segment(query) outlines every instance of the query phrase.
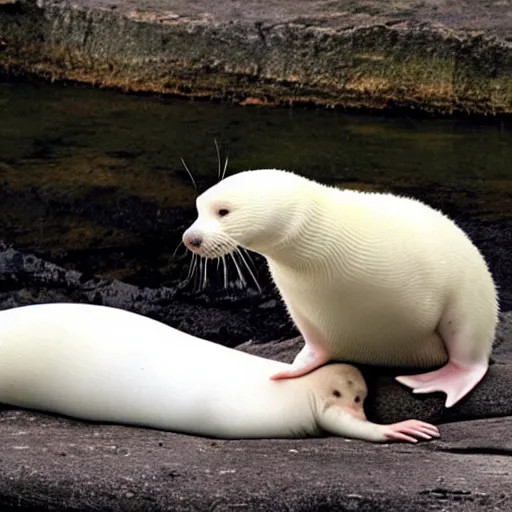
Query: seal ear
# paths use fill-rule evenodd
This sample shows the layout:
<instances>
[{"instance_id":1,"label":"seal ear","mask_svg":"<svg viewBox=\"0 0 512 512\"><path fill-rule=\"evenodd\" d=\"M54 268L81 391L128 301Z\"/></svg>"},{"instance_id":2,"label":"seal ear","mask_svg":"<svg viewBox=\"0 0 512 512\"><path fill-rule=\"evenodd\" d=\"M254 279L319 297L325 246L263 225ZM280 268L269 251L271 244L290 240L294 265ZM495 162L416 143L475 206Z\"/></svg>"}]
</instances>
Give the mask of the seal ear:
<instances>
[{"instance_id":1,"label":"seal ear","mask_svg":"<svg viewBox=\"0 0 512 512\"><path fill-rule=\"evenodd\" d=\"M227 216L230 212L230 210L226 208L219 208L217 212L217 213L219 217L223 217Z\"/></svg>"}]
</instances>

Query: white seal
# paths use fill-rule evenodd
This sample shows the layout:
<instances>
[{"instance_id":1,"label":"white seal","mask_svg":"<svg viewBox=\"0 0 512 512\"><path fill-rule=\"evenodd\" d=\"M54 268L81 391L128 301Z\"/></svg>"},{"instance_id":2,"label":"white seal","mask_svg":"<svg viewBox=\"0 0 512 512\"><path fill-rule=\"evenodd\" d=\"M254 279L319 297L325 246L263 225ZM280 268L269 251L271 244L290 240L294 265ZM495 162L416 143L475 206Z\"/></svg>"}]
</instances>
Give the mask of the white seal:
<instances>
[{"instance_id":1,"label":"white seal","mask_svg":"<svg viewBox=\"0 0 512 512\"><path fill-rule=\"evenodd\" d=\"M206 191L197 200L198 219L183 234L184 243L192 252L207 258L221 257L233 251L239 245L265 256L271 273L291 316L304 338L306 344L290 368L276 373L275 378L298 377L331 360L406 368L440 369L417 375L396 378L419 393L446 392L446 407L451 407L477 385L486 373L498 318L497 294L492 278L482 255L461 229L442 213L416 200L389 194L367 193L324 186L292 173L278 170L255 170L230 176Z\"/></svg>"},{"instance_id":2,"label":"white seal","mask_svg":"<svg viewBox=\"0 0 512 512\"><path fill-rule=\"evenodd\" d=\"M430 439L439 435L436 427L416 420L410 420L391 425L377 425L366 420L363 409L367 386L357 368L346 365L329 365L300 379L273 381L269 377L273 372L286 369L288 365L227 348L186 334L159 322L130 312L103 306L72 304L47 304L20 307L0 312L0 403L50 412L87 420L134 425L219 438L299 437L327 433L375 441L399 440L415 442L417 438Z\"/></svg>"}]
</instances>

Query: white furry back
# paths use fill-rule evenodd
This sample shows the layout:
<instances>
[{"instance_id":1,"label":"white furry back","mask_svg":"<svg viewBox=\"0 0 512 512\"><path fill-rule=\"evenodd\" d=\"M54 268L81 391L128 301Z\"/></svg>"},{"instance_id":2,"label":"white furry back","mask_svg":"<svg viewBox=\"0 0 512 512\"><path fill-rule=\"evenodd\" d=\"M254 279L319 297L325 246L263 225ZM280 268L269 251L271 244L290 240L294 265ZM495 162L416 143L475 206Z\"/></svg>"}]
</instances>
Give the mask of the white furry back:
<instances>
[{"instance_id":1,"label":"white furry back","mask_svg":"<svg viewBox=\"0 0 512 512\"><path fill-rule=\"evenodd\" d=\"M324 338L324 343L342 359L366 363L418 366L440 364L446 361L445 347L436 330L441 318L451 306L463 302L483 320L477 327L487 339L492 336L497 314L495 287L482 256L464 233L449 219L441 213L417 201L386 194L372 194L313 186L310 195L305 194L303 204L309 212L292 244L268 259L270 271L300 330L300 319L316 326Z\"/></svg>"}]
</instances>

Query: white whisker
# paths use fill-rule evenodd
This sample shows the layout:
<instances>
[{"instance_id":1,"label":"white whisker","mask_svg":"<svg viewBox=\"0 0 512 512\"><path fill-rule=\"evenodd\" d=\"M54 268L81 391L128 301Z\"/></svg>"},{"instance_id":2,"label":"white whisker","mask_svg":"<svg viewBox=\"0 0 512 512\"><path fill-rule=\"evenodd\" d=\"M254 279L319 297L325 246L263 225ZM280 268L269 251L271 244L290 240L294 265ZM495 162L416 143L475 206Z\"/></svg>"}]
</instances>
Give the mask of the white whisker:
<instances>
[{"instance_id":1,"label":"white whisker","mask_svg":"<svg viewBox=\"0 0 512 512\"><path fill-rule=\"evenodd\" d=\"M250 253L247 249L241 246L238 246L238 249L242 251L246 255L251 266L254 272L257 272L256 266L255 266Z\"/></svg>"},{"instance_id":2,"label":"white whisker","mask_svg":"<svg viewBox=\"0 0 512 512\"><path fill-rule=\"evenodd\" d=\"M224 168L222 174L221 180L223 180L225 177L228 166L229 159L229 155L227 155L225 161Z\"/></svg>"},{"instance_id":3,"label":"white whisker","mask_svg":"<svg viewBox=\"0 0 512 512\"><path fill-rule=\"evenodd\" d=\"M261 288L258 281L257 280L255 275L248 264L241 250L237 247L235 251L237 255L238 254L252 278L259 292L261 293Z\"/></svg>"},{"instance_id":4,"label":"white whisker","mask_svg":"<svg viewBox=\"0 0 512 512\"><path fill-rule=\"evenodd\" d=\"M191 253L191 260L187 276L184 281L182 286L186 286L190 281L194 273L196 262L197 257L195 253Z\"/></svg>"},{"instance_id":5,"label":"white whisker","mask_svg":"<svg viewBox=\"0 0 512 512\"><path fill-rule=\"evenodd\" d=\"M203 279L204 271L205 258L200 258L199 273L198 278L196 283L196 287L195 291L201 291L202 287L201 289Z\"/></svg>"},{"instance_id":6,"label":"white whisker","mask_svg":"<svg viewBox=\"0 0 512 512\"><path fill-rule=\"evenodd\" d=\"M221 259L222 259L223 267L223 275L224 279L223 283L224 285L224 289L227 289L228 279L228 270L225 255L223 255Z\"/></svg>"},{"instance_id":7,"label":"white whisker","mask_svg":"<svg viewBox=\"0 0 512 512\"><path fill-rule=\"evenodd\" d=\"M204 259L204 273L203 278L201 290L202 288L202 290L206 288L208 280L207 273L208 259Z\"/></svg>"},{"instance_id":8,"label":"white whisker","mask_svg":"<svg viewBox=\"0 0 512 512\"><path fill-rule=\"evenodd\" d=\"M216 139L214 139L214 142L216 150L218 163L218 181L221 181L221 160L220 149Z\"/></svg>"},{"instance_id":9,"label":"white whisker","mask_svg":"<svg viewBox=\"0 0 512 512\"><path fill-rule=\"evenodd\" d=\"M195 266L195 262L196 256L194 253L191 253L191 260L187 276L186 280L187 282L189 281L191 277Z\"/></svg>"},{"instance_id":10,"label":"white whisker","mask_svg":"<svg viewBox=\"0 0 512 512\"><path fill-rule=\"evenodd\" d=\"M173 258L175 257L178 250L183 243L183 241L180 241L180 242L174 251L172 255L172 259Z\"/></svg>"},{"instance_id":11,"label":"white whisker","mask_svg":"<svg viewBox=\"0 0 512 512\"><path fill-rule=\"evenodd\" d=\"M244 278L240 268L237 261L236 260L233 253L229 253L233 262L234 262L240 280L244 287L245 286L247 285L245 278Z\"/></svg>"},{"instance_id":12,"label":"white whisker","mask_svg":"<svg viewBox=\"0 0 512 512\"><path fill-rule=\"evenodd\" d=\"M199 256L195 255L194 262L194 266L192 270L191 277L192 278L194 283L196 282L198 273L199 271L200 264L200 260ZM195 283L194 286L195 288Z\"/></svg>"},{"instance_id":13,"label":"white whisker","mask_svg":"<svg viewBox=\"0 0 512 512\"><path fill-rule=\"evenodd\" d=\"M188 168L183 158L181 158L181 161L191 180L196 191L197 191L197 186L192 174Z\"/></svg>"}]
</instances>

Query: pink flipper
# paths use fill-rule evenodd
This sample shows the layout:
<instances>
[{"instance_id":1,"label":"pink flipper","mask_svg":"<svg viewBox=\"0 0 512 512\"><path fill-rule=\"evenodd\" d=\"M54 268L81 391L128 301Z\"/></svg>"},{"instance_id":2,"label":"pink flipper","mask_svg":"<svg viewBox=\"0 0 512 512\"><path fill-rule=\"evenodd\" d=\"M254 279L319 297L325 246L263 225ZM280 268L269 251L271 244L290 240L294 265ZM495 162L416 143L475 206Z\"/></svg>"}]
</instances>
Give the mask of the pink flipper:
<instances>
[{"instance_id":1,"label":"pink flipper","mask_svg":"<svg viewBox=\"0 0 512 512\"><path fill-rule=\"evenodd\" d=\"M488 363L476 363L463 365L450 360L447 364L438 370L422 374L396 377L396 380L402 384L413 389L413 393L431 393L437 391L443 392L447 394L445 405L446 408L450 408L470 392L482 379L486 373L488 368Z\"/></svg>"},{"instance_id":2,"label":"pink flipper","mask_svg":"<svg viewBox=\"0 0 512 512\"><path fill-rule=\"evenodd\" d=\"M328 362L329 357L325 352L322 347L326 345L321 335L312 323L294 310L292 305L288 304L289 310L305 341L305 344L294 360L290 368L279 372L271 376L271 380L275 380L300 377L309 373Z\"/></svg>"},{"instance_id":3,"label":"pink flipper","mask_svg":"<svg viewBox=\"0 0 512 512\"><path fill-rule=\"evenodd\" d=\"M318 348L312 349L306 344L296 357L293 363L289 369L281 371L271 376L271 380L275 380L299 377L307 374L321 366L328 361L328 357Z\"/></svg>"},{"instance_id":4,"label":"pink flipper","mask_svg":"<svg viewBox=\"0 0 512 512\"><path fill-rule=\"evenodd\" d=\"M388 425L383 426L383 433L386 438L393 441L402 441L414 443L418 441L416 438L422 438L428 440L439 437L439 432L436 426L421 421L412 419Z\"/></svg>"}]
</instances>

